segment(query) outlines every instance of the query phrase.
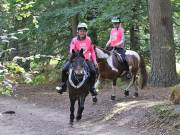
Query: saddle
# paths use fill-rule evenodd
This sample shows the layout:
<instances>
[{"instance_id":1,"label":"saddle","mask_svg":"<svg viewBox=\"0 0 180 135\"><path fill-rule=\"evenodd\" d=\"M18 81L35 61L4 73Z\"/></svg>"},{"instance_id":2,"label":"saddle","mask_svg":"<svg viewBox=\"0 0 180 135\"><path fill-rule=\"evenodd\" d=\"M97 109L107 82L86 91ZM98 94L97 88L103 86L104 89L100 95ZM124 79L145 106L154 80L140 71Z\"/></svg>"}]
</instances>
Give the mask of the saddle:
<instances>
[{"instance_id":1,"label":"saddle","mask_svg":"<svg viewBox=\"0 0 180 135\"><path fill-rule=\"evenodd\" d=\"M117 58L117 63L118 65L122 65L123 64L128 72L129 69L129 66L126 58L121 56L123 55L121 54L116 50L113 50L112 54L115 58L116 60Z\"/></svg>"}]
</instances>

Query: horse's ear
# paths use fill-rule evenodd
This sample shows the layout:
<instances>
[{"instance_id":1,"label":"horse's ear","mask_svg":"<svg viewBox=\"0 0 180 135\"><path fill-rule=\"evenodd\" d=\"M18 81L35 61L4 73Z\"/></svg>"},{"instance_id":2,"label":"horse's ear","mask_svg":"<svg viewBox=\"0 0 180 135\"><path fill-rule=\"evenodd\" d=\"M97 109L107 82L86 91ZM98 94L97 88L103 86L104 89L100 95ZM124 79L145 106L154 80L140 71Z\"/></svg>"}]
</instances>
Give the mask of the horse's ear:
<instances>
[{"instance_id":1,"label":"horse's ear","mask_svg":"<svg viewBox=\"0 0 180 135\"><path fill-rule=\"evenodd\" d=\"M80 54L83 54L83 49L81 47Z\"/></svg>"},{"instance_id":2,"label":"horse's ear","mask_svg":"<svg viewBox=\"0 0 180 135\"><path fill-rule=\"evenodd\" d=\"M75 54L75 50L73 48L72 53L73 54Z\"/></svg>"}]
</instances>

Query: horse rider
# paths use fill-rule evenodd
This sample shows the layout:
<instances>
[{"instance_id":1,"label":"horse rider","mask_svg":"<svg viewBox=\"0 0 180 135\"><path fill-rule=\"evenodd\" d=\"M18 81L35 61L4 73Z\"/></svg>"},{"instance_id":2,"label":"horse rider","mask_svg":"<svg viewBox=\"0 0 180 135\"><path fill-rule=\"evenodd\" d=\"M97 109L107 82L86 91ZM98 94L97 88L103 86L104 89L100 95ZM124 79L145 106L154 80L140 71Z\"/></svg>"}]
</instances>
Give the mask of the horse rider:
<instances>
[{"instance_id":1,"label":"horse rider","mask_svg":"<svg viewBox=\"0 0 180 135\"><path fill-rule=\"evenodd\" d=\"M109 51L113 50L113 49L117 51L120 55L121 53L121 56L123 60L123 61L126 65L128 69L127 78L130 79L131 77L129 73L129 67L125 57L126 56L125 53L126 52L124 44L125 40L125 36L124 33L125 31L123 27L122 26L122 22L120 18L116 16L112 18L111 22L113 23L113 27L110 34L110 38L106 44L106 49Z\"/></svg>"},{"instance_id":2,"label":"horse rider","mask_svg":"<svg viewBox=\"0 0 180 135\"><path fill-rule=\"evenodd\" d=\"M96 79L97 75L98 64L97 64L95 52L94 47L91 41L91 39L87 34L87 32L88 28L86 23L79 23L77 27L77 36L72 39L70 46L70 54L72 54L72 50L77 51L83 49L85 59L90 71L90 79L91 85L90 92L92 96L96 96L97 94L97 92L94 86L95 86ZM62 71L62 79L59 90L58 88L57 91L57 92L61 94L66 91L67 87L67 85L66 83L68 79L68 71L70 66L70 62L68 60L64 65Z\"/></svg>"}]
</instances>

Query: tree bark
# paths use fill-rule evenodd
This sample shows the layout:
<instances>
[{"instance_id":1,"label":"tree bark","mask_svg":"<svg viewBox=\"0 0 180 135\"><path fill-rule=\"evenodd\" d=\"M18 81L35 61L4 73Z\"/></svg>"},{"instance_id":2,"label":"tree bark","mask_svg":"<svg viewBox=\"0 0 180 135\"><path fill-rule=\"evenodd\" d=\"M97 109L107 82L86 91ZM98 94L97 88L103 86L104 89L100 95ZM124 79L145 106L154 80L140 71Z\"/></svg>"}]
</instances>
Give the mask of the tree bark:
<instances>
[{"instance_id":1,"label":"tree bark","mask_svg":"<svg viewBox=\"0 0 180 135\"><path fill-rule=\"evenodd\" d=\"M130 28L130 49L132 50L136 50L136 51L140 49L139 36L139 32L138 17L139 14L138 13L140 6L141 0L135 0L132 8L132 12L133 12L132 16L132 20Z\"/></svg>"},{"instance_id":2,"label":"tree bark","mask_svg":"<svg viewBox=\"0 0 180 135\"><path fill-rule=\"evenodd\" d=\"M78 14L72 17L72 35L73 37L77 35L77 27L79 20ZM78 1L80 0L71 0L71 6L75 5L80 2Z\"/></svg>"},{"instance_id":3,"label":"tree bark","mask_svg":"<svg viewBox=\"0 0 180 135\"><path fill-rule=\"evenodd\" d=\"M139 36L139 26L134 24L132 24L130 28L130 49L133 50L138 51L140 49Z\"/></svg>"},{"instance_id":4,"label":"tree bark","mask_svg":"<svg viewBox=\"0 0 180 135\"><path fill-rule=\"evenodd\" d=\"M151 52L151 61L152 65L151 74L151 84L154 86L169 86L175 83L176 83L177 79L176 67L175 54L175 46L173 36L172 13L171 15L171 5L169 0L148 0L149 10L150 31Z\"/></svg>"}]
</instances>

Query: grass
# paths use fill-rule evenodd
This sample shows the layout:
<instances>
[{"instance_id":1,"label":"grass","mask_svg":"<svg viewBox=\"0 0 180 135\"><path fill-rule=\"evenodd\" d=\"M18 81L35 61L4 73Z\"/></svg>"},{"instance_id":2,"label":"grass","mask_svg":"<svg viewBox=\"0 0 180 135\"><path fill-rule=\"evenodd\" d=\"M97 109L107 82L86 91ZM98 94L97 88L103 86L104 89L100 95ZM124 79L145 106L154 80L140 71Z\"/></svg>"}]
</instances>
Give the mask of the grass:
<instances>
[{"instance_id":1,"label":"grass","mask_svg":"<svg viewBox=\"0 0 180 135\"><path fill-rule=\"evenodd\" d=\"M158 114L160 118L175 118L180 117L180 110L176 108L180 107L178 106L180 105L165 104L160 104L162 105L158 105L154 106L154 109L157 114Z\"/></svg>"},{"instance_id":2,"label":"grass","mask_svg":"<svg viewBox=\"0 0 180 135\"><path fill-rule=\"evenodd\" d=\"M164 128L169 130L169 131L173 133L173 135L179 135L180 131L180 122L179 124L180 116L180 105L178 105L166 104L168 103L164 104L157 105L153 107L155 111L156 115L157 113L158 120L157 125L158 123L159 128Z\"/></svg>"}]
</instances>

